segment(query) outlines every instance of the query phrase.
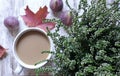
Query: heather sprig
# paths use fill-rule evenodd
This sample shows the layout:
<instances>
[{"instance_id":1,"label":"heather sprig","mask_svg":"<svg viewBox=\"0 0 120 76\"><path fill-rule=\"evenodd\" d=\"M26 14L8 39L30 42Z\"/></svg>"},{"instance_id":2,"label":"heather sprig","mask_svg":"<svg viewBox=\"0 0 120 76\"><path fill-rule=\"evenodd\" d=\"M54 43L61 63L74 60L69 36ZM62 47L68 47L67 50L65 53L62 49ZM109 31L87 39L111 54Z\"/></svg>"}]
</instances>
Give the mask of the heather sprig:
<instances>
[{"instance_id":1,"label":"heather sprig","mask_svg":"<svg viewBox=\"0 0 120 76\"><path fill-rule=\"evenodd\" d=\"M48 32L48 37L49 35L52 39L55 45L55 52L53 53L54 57L53 58L53 62L55 67L53 71L53 75L58 76L119 76L120 74L120 7L118 6L120 3L120 1L118 0L114 0L114 1L108 8L107 5L106 0L92 0L91 3L92 4L88 4L87 0L80 0L77 11L72 8L67 2L67 4L70 8L74 17L73 20L73 24L70 26L69 27L64 25L59 19L54 19L49 21L55 21L57 24L55 32ZM58 33L60 29L60 27L63 27L66 31L68 34L68 36L62 36ZM79 15L80 12L81 14L81 10L83 10L82 15Z\"/></svg>"}]
</instances>

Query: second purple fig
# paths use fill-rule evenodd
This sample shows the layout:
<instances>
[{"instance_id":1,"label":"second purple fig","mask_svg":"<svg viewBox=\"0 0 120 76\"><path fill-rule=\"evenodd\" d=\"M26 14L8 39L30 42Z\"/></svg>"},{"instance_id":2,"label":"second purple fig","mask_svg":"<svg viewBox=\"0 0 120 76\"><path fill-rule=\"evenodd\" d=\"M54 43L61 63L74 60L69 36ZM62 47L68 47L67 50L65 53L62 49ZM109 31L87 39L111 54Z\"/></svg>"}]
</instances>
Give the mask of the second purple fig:
<instances>
[{"instance_id":1,"label":"second purple fig","mask_svg":"<svg viewBox=\"0 0 120 76\"><path fill-rule=\"evenodd\" d=\"M62 10L63 6L63 1L61 0L51 0L50 3L50 7L53 12L60 12Z\"/></svg>"},{"instance_id":2,"label":"second purple fig","mask_svg":"<svg viewBox=\"0 0 120 76\"><path fill-rule=\"evenodd\" d=\"M63 13L62 11L59 17L60 19L63 23L64 24L68 26L72 25L73 16L71 12L69 11L64 11Z\"/></svg>"}]
</instances>

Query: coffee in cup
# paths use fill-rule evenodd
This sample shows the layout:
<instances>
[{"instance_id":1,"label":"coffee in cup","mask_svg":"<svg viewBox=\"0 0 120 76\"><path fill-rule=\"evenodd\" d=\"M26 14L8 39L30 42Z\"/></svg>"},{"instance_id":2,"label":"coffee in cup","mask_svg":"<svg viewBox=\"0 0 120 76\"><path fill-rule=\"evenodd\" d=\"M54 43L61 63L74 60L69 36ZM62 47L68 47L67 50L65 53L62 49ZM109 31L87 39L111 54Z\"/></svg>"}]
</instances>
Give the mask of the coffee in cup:
<instances>
[{"instance_id":1,"label":"coffee in cup","mask_svg":"<svg viewBox=\"0 0 120 76\"><path fill-rule=\"evenodd\" d=\"M29 28L27 29L26 29L18 34L15 39L13 46L14 55L16 59L22 66L27 68L34 69L42 66L48 62L46 61L41 63L37 65L34 65L39 62L50 58L51 56L51 54L49 53L41 53L44 51L50 51L51 49L51 41L50 37L47 36L46 32L38 28Z\"/></svg>"}]
</instances>

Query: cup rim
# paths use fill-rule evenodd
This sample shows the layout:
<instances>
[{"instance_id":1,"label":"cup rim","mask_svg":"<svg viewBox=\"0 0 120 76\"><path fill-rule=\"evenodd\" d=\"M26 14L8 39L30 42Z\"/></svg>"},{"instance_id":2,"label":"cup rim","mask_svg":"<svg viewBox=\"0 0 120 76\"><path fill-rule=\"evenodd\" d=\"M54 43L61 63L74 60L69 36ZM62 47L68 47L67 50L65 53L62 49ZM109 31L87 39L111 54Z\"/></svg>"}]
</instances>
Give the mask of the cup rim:
<instances>
[{"instance_id":1,"label":"cup rim","mask_svg":"<svg viewBox=\"0 0 120 76\"><path fill-rule=\"evenodd\" d=\"M27 28L23 30L19 33L17 35L14 40L13 45L13 53L15 58L20 65L26 68L31 69L35 69L39 68L43 66L48 62L46 61L42 62L39 64L35 65L31 65L26 63L21 60L17 54L16 50L16 46L17 42L21 36L25 34L27 32L36 30L34 31L42 32L45 36L46 34L46 36L48 39L50 43L50 52L52 51L52 46L53 48L52 44L53 45L51 37L47 36L47 33L43 30L39 28L35 27L30 27L32 28ZM51 57L51 53L49 53L49 54L46 59L50 59Z\"/></svg>"}]
</instances>

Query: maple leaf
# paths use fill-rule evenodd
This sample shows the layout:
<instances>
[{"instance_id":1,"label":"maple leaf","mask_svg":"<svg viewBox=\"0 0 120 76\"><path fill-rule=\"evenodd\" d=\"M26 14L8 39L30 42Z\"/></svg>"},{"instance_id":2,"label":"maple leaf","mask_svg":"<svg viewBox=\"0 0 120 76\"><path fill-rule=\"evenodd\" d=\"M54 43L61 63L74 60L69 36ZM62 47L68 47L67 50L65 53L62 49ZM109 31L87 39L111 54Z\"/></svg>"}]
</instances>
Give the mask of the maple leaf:
<instances>
[{"instance_id":1,"label":"maple leaf","mask_svg":"<svg viewBox=\"0 0 120 76\"><path fill-rule=\"evenodd\" d=\"M26 15L23 15L22 17L26 25L30 27L36 26L42 23L42 20L46 18L47 14L48 14L47 7L45 6L42 8L41 8L35 13L30 10L28 6L27 6L25 10Z\"/></svg>"},{"instance_id":2,"label":"maple leaf","mask_svg":"<svg viewBox=\"0 0 120 76\"><path fill-rule=\"evenodd\" d=\"M40 6L40 9L35 13L30 10L28 6L27 6L25 10L26 14L27 15L23 15L22 17L26 25L30 27L38 27L46 31L47 29L46 30L47 26L49 30L53 29L54 28L56 23L52 22L44 23L43 21L46 17L48 13L47 8L45 5L42 9Z\"/></svg>"},{"instance_id":3,"label":"maple leaf","mask_svg":"<svg viewBox=\"0 0 120 76\"><path fill-rule=\"evenodd\" d=\"M0 58L1 58L5 55L6 51L7 50L0 45Z\"/></svg>"}]
</instances>

